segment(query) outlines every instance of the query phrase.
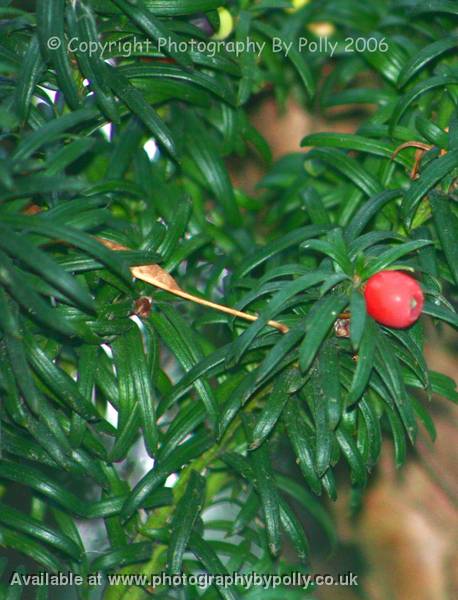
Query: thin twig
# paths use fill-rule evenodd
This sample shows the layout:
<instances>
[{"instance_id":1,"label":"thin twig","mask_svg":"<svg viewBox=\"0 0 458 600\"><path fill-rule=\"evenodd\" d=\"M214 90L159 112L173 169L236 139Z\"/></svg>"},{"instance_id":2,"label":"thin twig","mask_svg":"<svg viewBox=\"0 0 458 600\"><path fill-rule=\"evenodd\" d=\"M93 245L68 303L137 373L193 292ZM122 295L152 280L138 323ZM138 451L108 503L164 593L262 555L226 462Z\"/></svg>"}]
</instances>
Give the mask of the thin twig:
<instances>
[{"instance_id":1,"label":"thin twig","mask_svg":"<svg viewBox=\"0 0 458 600\"><path fill-rule=\"evenodd\" d=\"M199 297L182 290L170 274L156 264L146 265L130 267L130 271L134 277L158 288L173 294L184 299L219 311L237 317L253 322L260 318L256 315L252 315ZM103 238L97 238L102 244L111 249L117 251L124 251L129 250L129 248ZM283 333L287 333L289 329L286 325L270 319L267 324L272 327Z\"/></svg>"},{"instance_id":2,"label":"thin twig","mask_svg":"<svg viewBox=\"0 0 458 600\"><path fill-rule=\"evenodd\" d=\"M420 141L412 140L404 143L398 146L393 152L391 156L391 161L404 149L412 147L416 148L414 163L410 175L410 179L416 179L419 172L419 165L425 152L430 150L435 147ZM442 156L448 152L444 149L440 149L440 156ZM445 130L448 131L448 128Z\"/></svg>"},{"instance_id":3,"label":"thin twig","mask_svg":"<svg viewBox=\"0 0 458 600\"><path fill-rule=\"evenodd\" d=\"M398 146L393 152L391 156L391 160L392 160L398 155L400 151L407 148L414 147L426 151L430 150L433 146L427 144L420 141L411 140L413 141L408 141Z\"/></svg>"}]
</instances>

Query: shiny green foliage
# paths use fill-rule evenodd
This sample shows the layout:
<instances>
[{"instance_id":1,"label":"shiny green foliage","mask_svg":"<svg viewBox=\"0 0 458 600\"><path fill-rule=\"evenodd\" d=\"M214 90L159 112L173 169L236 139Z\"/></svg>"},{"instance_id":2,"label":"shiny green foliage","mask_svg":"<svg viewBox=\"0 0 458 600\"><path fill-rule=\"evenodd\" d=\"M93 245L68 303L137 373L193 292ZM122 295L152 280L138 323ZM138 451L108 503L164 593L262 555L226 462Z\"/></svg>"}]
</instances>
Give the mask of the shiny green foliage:
<instances>
[{"instance_id":1,"label":"shiny green foliage","mask_svg":"<svg viewBox=\"0 0 458 600\"><path fill-rule=\"evenodd\" d=\"M189 0L37 0L34 13L12 7L9 1L0 2L0 420L0 547L34 561L35 570L116 573L275 571L308 570L315 540L308 540L304 515L316 521L332 547L336 535L320 494L335 500L343 476L360 494L379 459L384 435L394 440L396 466L401 466L421 424L435 437L426 399L434 394L458 401L453 380L428 369L424 355L424 324L457 326L458 240L458 117L457 8L453 2L335 0L313 1L295 13L284 11L289 2ZM355 134L317 133L304 137L297 131L297 151L273 163L269 146L248 118L261 94L273 94L281 110L292 96L307 109L327 116L358 113L361 124ZM382 327L366 315L361 288L368 277L382 269L409 269L420 281L426 296L424 315L411 329L400 331ZM184 301L132 278L128 267L157 263L191 293L259 315L258 322L250 323ZM219 30L220 3L233 14L236 29L226 41L250 39L264 46L258 57L245 47L238 55L228 46L191 45L191 40L211 42L198 23ZM256 159L266 172L254 194L236 187L228 166ZM308 26L323 21L333 25L334 56L300 46L300 37L319 42ZM104 600L148 598L147 585L107 587ZM204 598L258 598L258 591L214 584ZM415 149L393 150L411 140L428 145L415 180L409 178ZM154 598L202 598L198 585L184 589L156 588ZM351 310L350 337L336 336L336 319ZM152 297L152 312L132 319L137 299ZM96 238L105 238L130 248L125 252L111 251ZM271 318L289 326L285 335L267 325ZM0 593L18 599L22 590L4 585ZM273 49L277 39L292 44L290 53ZM263 598L284 597L286 590L263 591ZM157 41L166 38L171 46L158 51ZM91 598L91 589L84 585L80 598ZM84 527L93 527L97 535L83 536Z\"/></svg>"}]
</instances>

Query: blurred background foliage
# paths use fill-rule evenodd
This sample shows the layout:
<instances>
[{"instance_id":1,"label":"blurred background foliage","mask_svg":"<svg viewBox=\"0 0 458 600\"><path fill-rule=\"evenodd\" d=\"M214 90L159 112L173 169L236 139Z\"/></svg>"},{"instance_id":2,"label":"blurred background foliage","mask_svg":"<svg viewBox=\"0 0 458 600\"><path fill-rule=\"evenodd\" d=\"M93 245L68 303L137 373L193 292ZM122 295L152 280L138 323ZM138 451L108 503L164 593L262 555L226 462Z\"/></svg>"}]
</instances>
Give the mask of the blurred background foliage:
<instances>
[{"instance_id":1,"label":"blurred background foliage","mask_svg":"<svg viewBox=\"0 0 458 600\"><path fill-rule=\"evenodd\" d=\"M330 551L337 543L335 526L326 506L350 480L352 511L360 509L368 479L379 461L384 435L393 440L395 465L401 467L421 425L434 440L436 430L428 408L433 395L457 402L454 380L428 368L424 355L425 327L457 327L458 237L456 178L458 163L458 65L456 59L458 6L448 0L340 1L107 0L14 2L0 0L0 393L1 397L0 530L4 598L102 597L111 600L147 598L152 589L124 586L60 591L7 586L8 574L21 563L26 571L120 572L312 572L310 560ZM418 277L426 295L425 316L409 330L391 330L367 317L360 287L370 275L387 268L409 269ZM357 133L310 133L296 133L297 149L273 161L271 149L251 118L264 98L273 98L281 111L292 100L322 119L358 119ZM158 263L187 292L261 316L253 325L187 302L132 278L129 267ZM154 598L236 598L319 597L318 591L188 587L184 589L156 588ZM265 43L264 52L198 49L189 42L221 39ZM235 183L240 165L255 162L263 175L252 189ZM425 147L416 178L410 177L416 149L408 145L393 158L396 147L413 141ZM351 310L350 337L337 335L334 326L339 313ZM114 42L105 54L85 51L94 42ZM130 248L116 253L100 243L100 237ZM266 325L269 318L283 322L290 329L284 334ZM292 44L290 51L276 51L272 39ZM165 54L156 50L157 41L169 39ZM301 37L319 48L300 48ZM336 44L332 58L326 41Z\"/></svg>"}]
</instances>

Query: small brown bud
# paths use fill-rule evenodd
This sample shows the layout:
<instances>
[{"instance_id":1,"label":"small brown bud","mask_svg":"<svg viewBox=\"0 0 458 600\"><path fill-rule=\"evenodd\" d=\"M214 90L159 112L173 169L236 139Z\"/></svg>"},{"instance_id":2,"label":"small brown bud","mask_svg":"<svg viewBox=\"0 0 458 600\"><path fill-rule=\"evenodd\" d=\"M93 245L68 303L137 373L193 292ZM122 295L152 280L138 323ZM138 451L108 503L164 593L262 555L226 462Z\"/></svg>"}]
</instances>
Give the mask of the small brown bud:
<instances>
[{"instance_id":1,"label":"small brown bud","mask_svg":"<svg viewBox=\"0 0 458 600\"><path fill-rule=\"evenodd\" d=\"M142 296L136 300L134 305L133 314L134 314L143 319L146 319L149 315L151 311L152 305L152 297Z\"/></svg>"}]
</instances>

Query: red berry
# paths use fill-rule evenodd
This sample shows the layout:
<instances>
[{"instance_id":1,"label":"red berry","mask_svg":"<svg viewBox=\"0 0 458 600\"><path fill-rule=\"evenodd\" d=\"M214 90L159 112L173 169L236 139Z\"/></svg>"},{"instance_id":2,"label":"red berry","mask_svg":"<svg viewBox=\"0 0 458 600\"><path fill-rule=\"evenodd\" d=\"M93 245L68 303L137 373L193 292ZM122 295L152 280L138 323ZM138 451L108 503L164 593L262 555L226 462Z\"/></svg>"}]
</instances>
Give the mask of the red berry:
<instances>
[{"instance_id":1,"label":"red berry","mask_svg":"<svg viewBox=\"0 0 458 600\"><path fill-rule=\"evenodd\" d=\"M378 322L384 325L395 328L406 328L413 324L419 317L422 311L424 303L424 297L420 286L415 279L400 271L381 271L368 279L364 292L368 314Z\"/></svg>"}]
</instances>

